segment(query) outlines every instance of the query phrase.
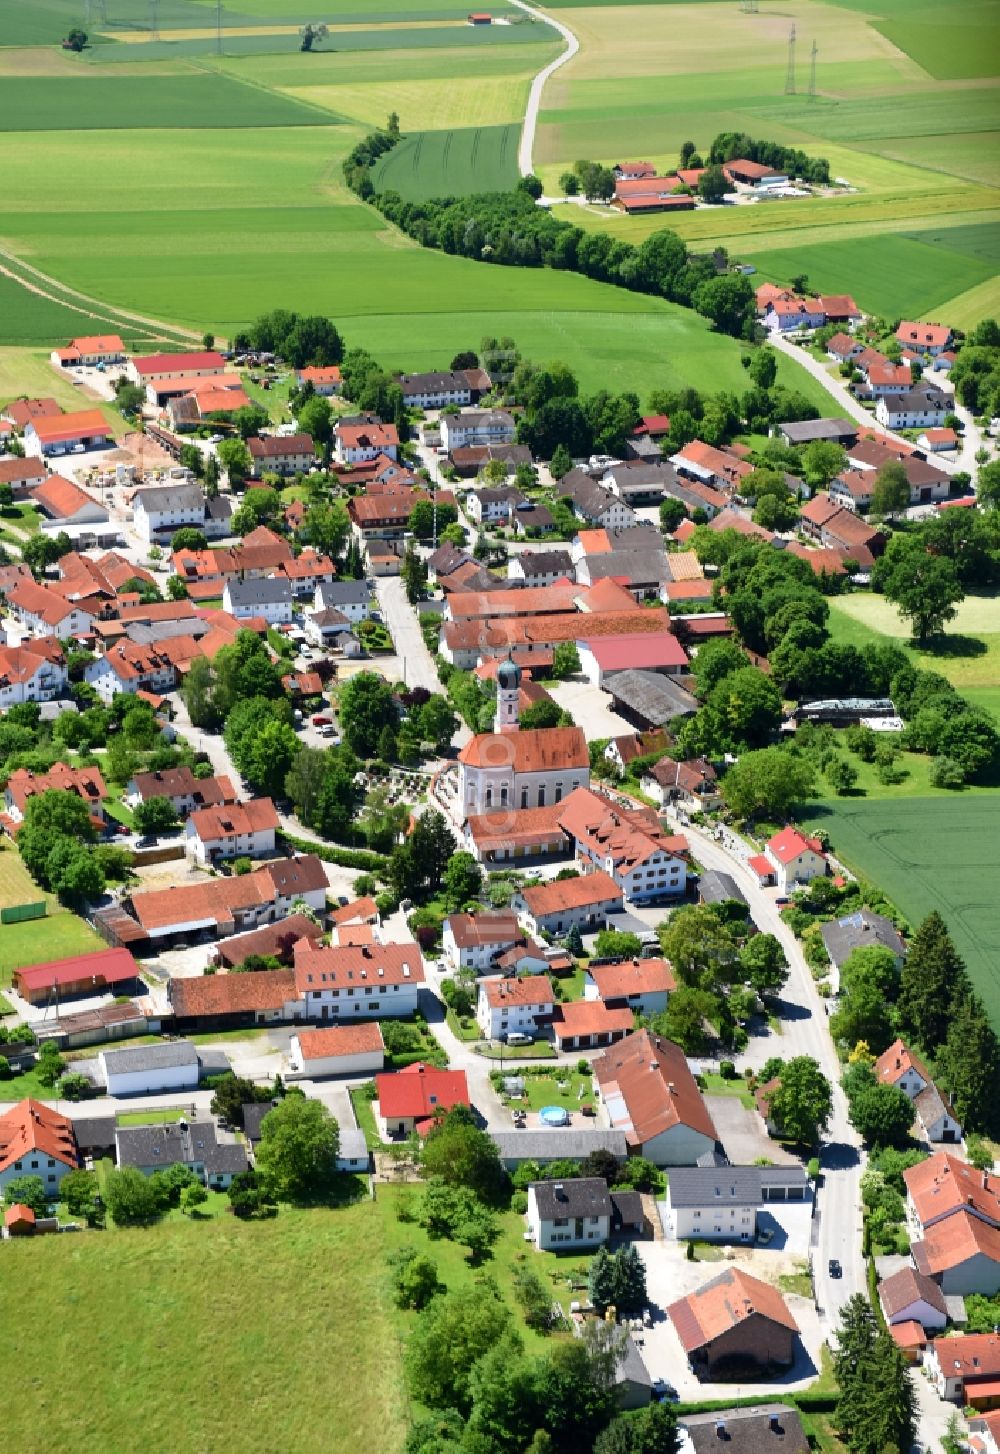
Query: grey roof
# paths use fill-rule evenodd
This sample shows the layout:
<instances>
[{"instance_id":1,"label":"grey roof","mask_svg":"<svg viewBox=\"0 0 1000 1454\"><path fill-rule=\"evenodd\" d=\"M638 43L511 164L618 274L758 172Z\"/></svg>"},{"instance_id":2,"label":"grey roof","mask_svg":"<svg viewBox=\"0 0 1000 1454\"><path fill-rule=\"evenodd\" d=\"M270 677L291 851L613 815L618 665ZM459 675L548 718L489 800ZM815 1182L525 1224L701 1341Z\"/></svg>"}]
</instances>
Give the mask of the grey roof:
<instances>
[{"instance_id":1,"label":"grey roof","mask_svg":"<svg viewBox=\"0 0 1000 1454\"><path fill-rule=\"evenodd\" d=\"M957 1123L958 1118L952 1106L944 1097L932 1081L914 1098L914 1104L921 1122L927 1131L946 1116Z\"/></svg>"},{"instance_id":2,"label":"grey roof","mask_svg":"<svg viewBox=\"0 0 1000 1454\"><path fill-rule=\"evenodd\" d=\"M110 1147L115 1144L116 1119L113 1114L108 1116L73 1117L73 1127L79 1149L85 1153L93 1149Z\"/></svg>"},{"instance_id":3,"label":"grey roof","mask_svg":"<svg viewBox=\"0 0 1000 1454\"><path fill-rule=\"evenodd\" d=\"M589 575L592 582L609 577L624 578L636 585L649 584L659 585L671 580L671 573L665 551L661 549L622 550L616 549L604 554L587 556L579 563Z\"/></svg>"},{"instance_id":4,"label":"grey roof","mask_svg":"<svg viewBox=\"0 0 1000 1454\"><path fill-rule=\"evenodd\" d=\"M477 489L473 492L484 506L494 503L508 504L519 507L527 502L527 498L522 491L514 486L503 486L499 487L485 487Z\"/></svg>"},{"instance_id":5,"label":"grey roof","mask_svg":"<svg viewBox=\"0 0 1000 1454\"><path fill-rule=\"evenodd\" d=\"M469 392L469 382L464 373L452 372L427 372L399 375L399 382L405 397L440 392Z\"/></svg>"},{"instance_id":6,"label":"grey roof","mask_svg":"<svg viewBox=\"0 0 1000 1454\"><path fill-rule=\"evenodd\" d=\"M621 503L612 492L599 484L583 471L576 468L569 471L556 486L556 492L559 497L568 497L577 513L591 521L599 520L615 503Z\"/></svg>"},{"instance_id":7,"label":"grey roof","mask_svg":"<svg viewBox=\"0 0 1000 1454\"><path fill-rule=\"evenodd\" d=\"M784 1166L762 1167L725 1165L720 1167L680 1167L671 1169L668 1186L668 1198L673 1207L738 1206L758 1206L763 1204L765 1189L805 1187L809 1179L801 1166Z\"/></svg>"},{"instance_id":8,"label":"grey roof","mask_svg":"<svg viewBox=\"0 0 1000 1454\"><path fill-rule=\"evenodd\" d=\"M371 600L372 591L365 580L344 580L331 582L321 582L317 587L317 591L324 608L336 607L346 604L366 604Z\"/></svg>"},{"instance_id":9,"label":"grey roof","mask_svg":"<svg viewBox=\"0 0 1000 1454\"><path fill-rule=\"evenodd\" d=\"M251 1144L256 1144L261 1138L261 1124L265 1116L273 1109L274 1101L247 1103L242 1106L244 1131Z\"/></svg>"},{"instance_id":10,"label":"grey roof","mask_svg":"<svg viewBox=\"0 0 1000 1454\"><path fill-rule=\"evenodd\" d=\"M446 542L438 547L428 558L427 562L429 569L437 575L444 575L449 574L463 565L473 561L473 556L468 552L461 549L450 542Z\"/></svg>"},{"instance_id":11,"label":"grey roof","mask_svg":"<svg viewBox=\"0 0 1000 1454\"><path fill-rule=\"evenodd\" d=\"M197 640L208 633L212 628L209 622L201 618L183 617L179 619L145 623L138 621L127 623L126 634L129 639L140 645L150 645L180 637L190 636Z\"/></svg>"},{"instance_id":12,"label":"grey roof","mask_svg":"<svg viewBox=\"0 0 1000 1454\"><path fill-rule=\"evenodd\" d=\"M884 397L887 408L890 413L909 412L925 412L929 410L945 412L949 406L944 395L934 390L916 390Z\"/></svg>"},{"instance_id":13,"label":"grey roof","mask_svg":"<svg viewBox=\"0 0 1000 1454\"><path fill-rule=\"evenodd\" d=\"M565 1158L582 1159L596 1150L608 1151L624 1162L627 1155L627 1142L623 1132L598 1128L581 1127L564 1129L495 1131L489 1132L503 1162L533 1160L540 1164Z\"/></svg>"},{"instance_id":14,"label":"grey roof","mask_svg":"<svg viewBox=\"0 0 1000 1454\"><path fill-rule=\"evenodd\" d=\"M834 417L814 420L783 422L779 426L780 431L791 444L802 444L817 440L830 440L836 442L856 438L859 431L859 424L842 417Z\"/></svg>"},{"instance_id":15,"label":"grey roof","mask_svg":"<svg viewBox=\"0 0 1000 1454\"><path fill-rule=\"evenodd\" d=\"M699 883L699 892L703 902L709 904L725 902L731 900L747 904L747 900L732 875L724 872L707 870L702 873Z\"/></svg>"},{"instance_id":16,"label":"grey roof","mask_svg":"<svg viewBox=\"0 0 1000 1454\"><path fill-rule=\"evenodd\" d=\"M250 578L242 580L232 580L227 583L225 588L231 603L236 606L247 606L271 604L290 604L292 599L292 584L287 578Z\"/></svg>"},{"instance_id":17,"label":"grey roof","mask_svg":"<svg viewBox=\"0 0 1000 1454\"><path fill-rule=\"evenodd\" d=\"M197 1048L190 1041L177 1041L167 1043L141 1046L101 1052L107 1072L111 1074L121 1074L199 1064Z\"/></svg>"},{"instance_id":18,"label":"grey roof","mask_svg":"<svg viewBox=\"0 0 1000 1454\"><path fill-rule=\"evenodd\" d=\"M641 1193L633 1190L612 1190L610 1194L612 1205L616 1218L623 1226L629 1226L641 1224L644 1218Z\"/></svg>"},{"instance_id":19,"label":"grey roof","mask_svg":"<svg viewBox=\"0 0 1000 1454\"><path fill-rule=\"evenodd\" d=\"M683 1415L681 1420L695 1454L717 1454L723 1450L728 1454L809 1454L810 1445L802 1427L799 1412L780 1403L762 1406Z\"/></svg>"},{"instance_id":20,"label":"grey roof","mask_svg":"<svg viewBox=\"0 0 1000 1454\"><path fill-rule=\"evenodd\" d=\"M308 619L322 631L337 632L350 632L354 629L349 619L340 611L334 608L330 608L306 614Z\"/></svg>"},{"instance_id":21,"label":"grey roof","mask_svg":"<svg viewBox=\"0 0 1000 1454\"><path fill-rule=\"evenodd\" d=\"M206 499L205 506L206 519L218 521L228 522L232 516L233 507L231 499L227 496L220 494Z\"/></svg>"},{"instance_id":22,"label":"grey roof","mask_svg":"<svg viewBox=\"0 0 1000 1454\"><path fill-rule=\"evenodd\" d=\"M208 1145L207 1140L201 1158L204 1162L206 1173L210 1175L236 1175L248 1171L249 1163L245 1145L238 1142L221 1142L214 1140Z\"/></svg>"},{"instance_id":23,"label":"grey roof","mask_svg":"<svg viewBox=\"0 0 1000 1454\"><path fill-rule=\"evenodd\" d=\"M504 409L492 408L494 409L464 409L457 415L445 415L442 419L442 425L447 420L449 427L457 427L458 425L477 426L487 423L503 424L513 430L514 426L514 416Z\"/></svg>"},{"instance_id":24,"label":"grey roof","mask_svg":"<svg viewBox=\"0 0 1000 1454\"><path fill-rule=\"evenodd\" d=\"M367 1158L368 1150L364 1132L356 1128L341 1127L339 1135L339 1159L352 1160L356 1159Z\"/></svg>"},{"instance_id":25,"label":"grey roof","mask_svg":"<svg viewBox=\"0 0 1000 1454\"><path fill-rule=\"evenodd\" d=\"M214 1120L196 1120L141 1126L126 1126L117 1128L116 1139L119 1165L140 1167L203 1164L207 1174L236 1174L248 1170L248 1161L245 1146L239 1142L219 1141Z\"/></svg>"},{"instance_id":26,"label":"grey roof","mask_svg":"<svg viewBox=\"0 0 1000 1454\"><path fill-rule=\"evenodd\" d=\"M632 550L650 549L664 550L664 542L662 533L656 525L640 521L634 525L607 532L613 549Z\"/></svg>"},{"instance_id":27,"label":"grey roof","mask_svg":"<svg viewBox=\"0 0 1000 1454\"><path fill-rule=\"evenodd\" d=\"M567 1179L563 1181L543 1181L531 1183L529 1190L533 1190L540 1217L544 1222L564 1218L611 1216L611 1203L606 1181L601 1177Z\"/></svg>"},{"instance_id":28,"label":"grey roof","mask_svg":"<svg viewBox=\"0 0 1000 1454\"><path fill-rule=\"evenodd\" d=\"M658 673L636 669L629 669L613 674L606 686L613 698L652 726L663 726L675 716L694 712L699 704L691 694L670 679Z\"/></svg>"},{"instance_id":29,"label":"grey roof","mask_svg":"<svg viewBox=\"0 0 1000 1454\"><path fill-rule=\"evenodd\" d=\"M871 946L885 947L898 956L903 956L904 945L901 937L889 919L864 908L844 918L826 923L821 926L821 934L832 963L839 969L856 948Z\"/></svg>"},{"instance_id":30,"label":"grey roof","mask_svg":"<svg viewBox=\"0 0 1000 1454\"><path fill-rule=\"evenodd\" d=\"M631 1336L626 1336L621 1351L617 1367L615 1379L616 1386L626 1383L636 1384L646 1388L651 1388L652 1380L638 1347Z\"/></svg>"},{"instance_id":31,"label":"grey roof","mask_svg":"<svg viewBox=\"0 0 1000 1454\"><path fill-rule=\"evenodd\" d=\"M205 499L201 485L194 483L178 483L169 485L145 487L136 491L133 500L133 509L140 504L147 513L184 509L204 509Z\"/></svg>"},{"instance_id":32,"label":"grey roof","mask_svg":"<svg viewBox=\"0 0 1000 1454\"><path fill-rule=\"evenodd\" d=\"M573 566L568 550L546 550L520 552L517 558L520 562L526 575L545 574L565 575L572 580L573 574Z\"/></svg>"}]
</instances>

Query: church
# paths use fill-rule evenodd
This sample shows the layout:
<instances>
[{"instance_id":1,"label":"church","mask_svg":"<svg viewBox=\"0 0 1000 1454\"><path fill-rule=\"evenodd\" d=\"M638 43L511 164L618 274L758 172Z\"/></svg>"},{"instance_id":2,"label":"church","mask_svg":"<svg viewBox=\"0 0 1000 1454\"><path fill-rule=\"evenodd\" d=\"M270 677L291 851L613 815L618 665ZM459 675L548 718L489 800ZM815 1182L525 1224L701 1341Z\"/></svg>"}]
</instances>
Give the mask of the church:
<instances>
[{"instance_id":1,"label":"church","mask_svg":"<svg viewBox=\"0 0 1000 1454\"><path fill-rule=\"evenodd\" d=\"M493 733L477 734L459 754L460 799L466 817L492 812L554 806L577 788L590 786L589 750L582 730L575 726L520 730L519 723L519 696L522 677L521 668L510 658L501 662L497 674L497 706Z\"/></svg>"}]
</instances>

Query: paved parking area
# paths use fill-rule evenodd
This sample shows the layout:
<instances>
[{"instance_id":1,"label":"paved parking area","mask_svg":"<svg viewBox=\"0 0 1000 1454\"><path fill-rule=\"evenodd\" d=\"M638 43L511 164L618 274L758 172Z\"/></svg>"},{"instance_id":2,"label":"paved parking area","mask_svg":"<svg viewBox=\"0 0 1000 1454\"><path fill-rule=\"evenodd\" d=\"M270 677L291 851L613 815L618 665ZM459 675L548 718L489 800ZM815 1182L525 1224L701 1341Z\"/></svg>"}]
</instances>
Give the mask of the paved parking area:
<instances>
[{"instance_id":1,"label":"paved parking area","mask_svg":"<svg viewBox=\"0 0 1000 1454\"><path fill-rule=\"evenodd\" d=\"M756 1112L744 1106L737 1096L720 1096L706 1095L705 1100L729 1162L734 1165L751 1166L759 1157L766 1157L775 1164L790 1165L799 1164L795 1157L768 1136Z\"/></svg>"},{"instance_id":2,"label":"paved parking area","mask_svg":"<svg viewBox=\"0 0 1000 1454\"><path fill-rule=\"evenodd\" d=\"M588 741L598 738L612 737L634 732L635 727L612 709L610 695L584 680L568 680L547 685L547 690L560 707L569 712L576 724L582 728Z\"/></svg>"}]
</instances>

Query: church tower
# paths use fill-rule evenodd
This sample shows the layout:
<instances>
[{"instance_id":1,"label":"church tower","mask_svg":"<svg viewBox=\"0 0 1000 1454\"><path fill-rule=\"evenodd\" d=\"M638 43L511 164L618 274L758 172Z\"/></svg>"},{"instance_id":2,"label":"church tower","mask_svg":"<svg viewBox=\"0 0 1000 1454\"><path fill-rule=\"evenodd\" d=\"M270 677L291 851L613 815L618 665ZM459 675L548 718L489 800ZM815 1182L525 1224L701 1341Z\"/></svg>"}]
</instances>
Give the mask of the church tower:
<instances>
[{"instance_id":1,"label":"church tower","mask_svg":"<svg viewBox=\"0 0 1000 1454\"><path fill-rule=\"evenodd\" d=\"M517 732L519 725L519 695L522 676L521 668L514 662L512 656L508 654L508 658L500 662L497 677L497 703L494 727L495 732L499 734Z\"/></svg>"}]
</instances>

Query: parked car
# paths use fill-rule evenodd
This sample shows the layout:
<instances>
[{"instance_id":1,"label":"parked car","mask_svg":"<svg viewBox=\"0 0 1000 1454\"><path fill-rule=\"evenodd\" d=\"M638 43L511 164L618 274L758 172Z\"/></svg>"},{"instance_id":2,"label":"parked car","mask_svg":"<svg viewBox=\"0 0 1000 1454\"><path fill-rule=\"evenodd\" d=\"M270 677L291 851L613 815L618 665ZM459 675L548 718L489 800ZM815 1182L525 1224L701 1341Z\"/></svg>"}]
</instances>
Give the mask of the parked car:
<instances>
[{"instance_id":1,"label":"parked car","mask_svg":"<svg viewBox=\"0 0 1000 1454\"><path fill-rule=\"evenodd\" d=\"M651 1388L654 1400L659 1401L667 1400L676 1401L680 1398L675 1386L661 1378L657 1378L652 1381Z\"/></svg>"},{"instance_id":2,"label":"parked car","mask_svg":"<svg viewBox=\"0 0 1000 1454\"><path fill-rule=\"evenodd\" d=\"M525 1046L533 1043L534 1037L526 1033L513 1031L509 1031L502 1037L508 1045L515 1046Z\"/></svg>"}]
</instances>

